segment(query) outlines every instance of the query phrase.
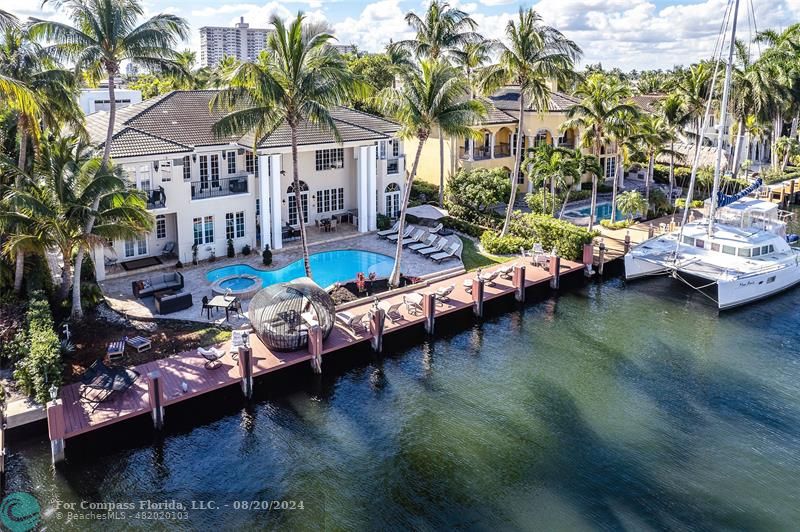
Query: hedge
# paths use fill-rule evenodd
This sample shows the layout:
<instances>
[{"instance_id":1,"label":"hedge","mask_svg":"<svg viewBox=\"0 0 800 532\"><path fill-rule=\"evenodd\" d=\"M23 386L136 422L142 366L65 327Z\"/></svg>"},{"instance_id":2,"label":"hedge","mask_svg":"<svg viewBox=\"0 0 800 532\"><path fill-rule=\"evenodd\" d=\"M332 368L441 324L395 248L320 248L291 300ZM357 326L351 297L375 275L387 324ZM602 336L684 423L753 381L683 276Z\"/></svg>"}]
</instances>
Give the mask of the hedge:
<instances>
[{"instance_id":1,"label":"hedge","mask_svg":"<svg viewBox=\"0 0 800 532\"><path fill-rule=\"evenodd\" d=\"M447 228L476 238L480 238L484 232L490 228L485 227L450 216L446 216L438 220Z\"/></svg>"},{"instance_id":2,"label":"hedge","mask_svg":"<svg viewBox=\"0 0 800 532\"><path fill-rule=\"evenodd\" d=\"M14 373L14 377L21 390L40 403L45 404L50 398L49 390L53 385L60 387L62 380L62 373L60 343L57 335L54 330L52 314L47 300L41 290L31 293L29 305L26 315L26 328L22 342L27 346L27 354L17 362Z\"/></svg>"},{"instance_id":3,"label":"hedge","mask_svg":"<svg viewBox=\"0 0 800 532\"><path fill-rule=\"evenodd\" d=\"M502 255L510 255L519 253L521 249L531 249L532 243L524 238L511 235L501 237L497 232L490 230L486 230L480 237L481 243L484 249L491 254Z\"/></svg>"},{"instance_id":4,"label":"hedge","mask_svg":"<svg viewBox=\"0 0 800 532\"><path fill-rule=\"evenodd\" d=\"M600 220L600 224L602 227L614 230L618 230L627 228L633 225L634 222L631 220L624 220L613 222L607 219Z\"/></svg>"},{"instance_id":5,"label":"hedge","mask_svg":"<svg viewBox=\"0 0 800 532\"><path fill-rule=\"evenodd\" d=\"M583 245L591 242L598 233L552 217L548 215L524 214L517 211L513 215L508 236L500 237L495 231L488 231L481 236L481 242L488 253L503 254L518 253L520 247L529 248L536 242L541 243L544 249L548 251L555 249L560 256L572 260L579 260L582 255Z\"/></svg>"}]
</instances>

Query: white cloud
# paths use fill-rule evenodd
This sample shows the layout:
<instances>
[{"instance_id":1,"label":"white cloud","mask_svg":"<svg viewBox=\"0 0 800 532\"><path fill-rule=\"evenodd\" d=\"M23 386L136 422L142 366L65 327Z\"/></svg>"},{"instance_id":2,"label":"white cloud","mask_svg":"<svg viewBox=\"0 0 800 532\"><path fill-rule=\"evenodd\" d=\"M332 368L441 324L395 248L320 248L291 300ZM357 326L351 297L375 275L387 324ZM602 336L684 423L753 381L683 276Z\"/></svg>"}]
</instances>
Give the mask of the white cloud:
<instances>
[{"instance_id":1,"label":"white cloud","mask_svg":"<svg viewBox=\"0 0 800 532\"><path fill-rule=\"evenodd\" d=\"M336 36L341 44L354 44L360 49L371 51L378 51L383 49L391 40L396 41L411 38L413 35L404 19L405 11L400 8L400 0L380 0L366 6L357 19L349 17L342 21L333 24Z\"/></svg>"}]
</instances>

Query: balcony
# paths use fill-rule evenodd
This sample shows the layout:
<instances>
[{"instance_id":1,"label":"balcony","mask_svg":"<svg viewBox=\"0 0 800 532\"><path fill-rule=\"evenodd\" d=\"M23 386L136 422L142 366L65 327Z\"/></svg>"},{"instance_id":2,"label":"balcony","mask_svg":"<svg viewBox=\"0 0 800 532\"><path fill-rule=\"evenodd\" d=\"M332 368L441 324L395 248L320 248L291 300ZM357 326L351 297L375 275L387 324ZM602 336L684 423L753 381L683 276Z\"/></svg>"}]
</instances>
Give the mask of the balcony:
<instances>
[{"instance_id":1,"label":"balcony","mask_svg":"<svg viewBox=\"0 0 800 532\"><path fill-rule=\"evenodd\" d=\"M473 149L472 158L471 160L476 160L474 161L491 159L491 152L489 147L481 146L475 146ZM470 160L469 151L469 150L462 146L459 153L460 159L465 160Z\"/></svg>"},{"instance_id":2,"label":"balcony","mask_svg":"<svg viewBox=\"0 0 800 532\"><path fill-rule=\"evenodd\" d=\"M166 205L166 197L163 186L157 189L144 191L147 195L147 209L155 209L164 208Z\"/></svg>"},{"instance_id":3,"label":"balcony","mask_svg":"<svg viewBox=\"0 0 800 532\"><path fill-rule=\"evenodd\" d=\"M196 200L228 196L248 193L248 180L247 176L240 176L231 178L217 179L209 179L205 181L191 181L191 199Z\"/></svg>"},{"instance_id":4,"label":"balcony","mask_svg":"<svg viewBox=\"0 0 800 532\"><path fill-rule=\"evenodd\" d=\"M387 160L387 174L394 175L399 173L400 164L400 158L391 158Z\"/></svg>"},{"instance_id":5,"label":"balcony","mask_svg":"<svg viewBox=\"0 0 800 532\"><path fill-rule=\"evenodd\" d=\"M509 143L497 143L495 145L494 154L495 158L507 157L511 156L511 147Z\"/></svg>"}]
</instances>

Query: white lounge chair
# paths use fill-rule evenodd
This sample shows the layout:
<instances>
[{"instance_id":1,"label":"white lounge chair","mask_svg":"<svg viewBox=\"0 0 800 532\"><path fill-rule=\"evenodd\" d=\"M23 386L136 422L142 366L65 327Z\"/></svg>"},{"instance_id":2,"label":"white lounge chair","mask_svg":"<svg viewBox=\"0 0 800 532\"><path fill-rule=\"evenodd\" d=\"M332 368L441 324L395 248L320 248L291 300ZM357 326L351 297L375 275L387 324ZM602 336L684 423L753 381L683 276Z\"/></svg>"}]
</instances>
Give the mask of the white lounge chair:
<instances>
[{"instance_id":1,"label":"white lounge chair","mask_svg":"<svg viewBox=\"0 0 800 532\"><path fill-rule=\"evenodd\" d=\"M364 321L367 315L366 313L354 314L344 311L336 314L336 319L339 321L355 333L361 332L365 332L367 329L366 325Z\"/></svg>"},{"instance_id":2,"label":"white lounge chair","mask_svg":"<svg viewBox=\"0 0 800 532\"><path fill-rule=\"evenodd\" d=\"M513 270L514 266L512 265L508 265L498 269L497 272L501 278L509 280L512 279L513 275Z\"/></svg>"},{"instance_id":3,"label":"white lounge chair","mask_svg":"<svg viewBox=\"0 0 800 532\"><path fill-rule=\"evenodd\" d=\"M439 237L435 234L429 232L427 236L420 242L409 245L408 248L409 250L416 251L427 248L432 246Z\"/></svg>"},{"instance_id":4,"label":"white lounge chair","mask_svg":"<svg viewBox=\"0 0 800 532\"><path fill-rule=\"evenodd\" d=\"M495 282L493 281L498 277L499 273L498 271L488 272L482 273L477 277L484 282L487 286L494 286Z\"/></svg>"},{"instance_id":5,"label":"white lounge chair","mask_svg":"<svg viewBox=\"0 0 800 532\"><path fill-rule=\"evenodd\" d=\"M418 228L408 237L403 239L400 246L406 246L410 245L414 243L419 243L423 239L425 234L425 230Z\"/></svg>"},{"instance_id":6,"label":"white lounge chair","mask_svg":"<svg viewBox=\"0 0 800 532\"><path fill-rule=\"evenodd\" d=\"M391 229L379 231L376 233L379 238L385 238L389 236L389 235L396 234L398 230L399 226L399 221L397 221L393 226ZM355 223L357 226L357 220Z\"/></svg>"},{"instance_id":7,"label":"white lounge chair","mask_svg":"<svg viewBox=\"0 0 800 532\"><path fill-rule=\"evenodd\" d=\"M444 303L450 300L450 295L453 291L456 285L452 284L451 285L443 287L438 288L435 293L435 297L437 302Z\"/></svg>"},{"instance_id":8,"label":"white lounge chair","mask_svg":"<svg viewBox=\"0 0 800 532\"><path fill-rule=\"evenodd\" d=\"M404 231L402 236L404 239L410 236L412 232L416 229L414 225L409 225L404 228ZM392 235L390 235L386 238L390 241L395 241L395 243L398 239L398 234L396 233Z\"/></svg>"},{"instance_id":9,"label":"white lounge chair","mask_svg":"<svg viewBox=\"0 0 800 532\"><path fill-rule=\"evenodd\" d=\"M426 256L441 252L443 248L447 245L449 241L445 237L441 237L433 246L426 248L418 250L417 252L424 256Z\"/></svg>"},{"instance_id":10,"label":"white lounge chair","mask_svg":"<svg viewBox=\"0 0 800 532\"><path fill-rule=\"evenodd\" d=\"M207 349L200 347L196 350L206 361L203 366L207 369L214 369L219 368L221 364L220 359L224 356L225 352L222 350L215 347L211 347Z\"/></svg>"},{"instance_id":11,"label":"white lounge chair","mask_svg":"<svg viewBox=\"0 0 800 532\"><path fill-rule=\"evenodd\" d=\"M387 302L383 302L379 303L379 307L383 309L387 318L393 323L400 321L404 318L400 310L400 306L404 305L404 301L400 301L395 303L390 304Z\"/></svg>"},{"instance_id":12,"label":"white lounge chair","mask_svg":"<svg viewBox=\"0 0 800 532\"><path fill-rule=\"evenodd\" d=\"M452 242L449 246L447 250L442 252L433 254L429 257L436 262L441 262L448 259L453 258L458 258L457 255L460 250L461 244L460 242Z\"/></svg>"},{"instance_id":13,"label":"white lounge chair","mask_svg":"<svg viewBox=\"0 0 800 532\"><path fill-rule=\"evenodd\" d=\"M422 312L422 306L423 296L418 293L403 295L403 301L406 306L407 311L411 314L415 315Z\"/></svg>"}]
</instances>

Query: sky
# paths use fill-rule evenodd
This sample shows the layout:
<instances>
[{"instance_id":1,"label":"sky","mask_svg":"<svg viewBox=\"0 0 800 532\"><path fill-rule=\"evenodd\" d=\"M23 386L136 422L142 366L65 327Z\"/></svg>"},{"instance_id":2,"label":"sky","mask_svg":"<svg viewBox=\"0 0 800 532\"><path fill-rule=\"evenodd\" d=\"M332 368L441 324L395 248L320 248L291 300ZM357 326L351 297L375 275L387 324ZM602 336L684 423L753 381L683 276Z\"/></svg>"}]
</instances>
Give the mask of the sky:
<instances>
[{"instance_id":1,"label":"sky","mask_svg":"<svg viewBox=\"0 0 800 532\"><path fill-rule=\"evenodd\" d=\"M660 0L545 0L522 4L515 0L450 0L451 5L469 12L478 23L480 32L488 38L502 38L508 20L515 16L520 7L532 7L540 13L546 23L555 27L577 42L583 51L581 65L600 62L605 68L640 69L669 68L678 64L688 64L711 55L727 0L682 1ZM311 20L326 20L332 25L341 44L354 44L364 51L381 51L390 40L399 40L411 37L403 15L410 11L423 13L426 0L322 0L242 1L226 2L222 0L144 0L143 4L148 17L163 11L185 17L191 25L191 37L181 46L199 51L199 27L215 25L232 26L242 15L251 27L266 27L272 13L287 19L301 9ZM800 20L800 0L742 0L739 21L739 35L745 39L756 29L781 28ZM0 0L0 7L22 18L35 17L66 21L66 15L48 4L39 8L39 0L31 0L21 9L19 0Z\"/></svg>"}]
</instances>

